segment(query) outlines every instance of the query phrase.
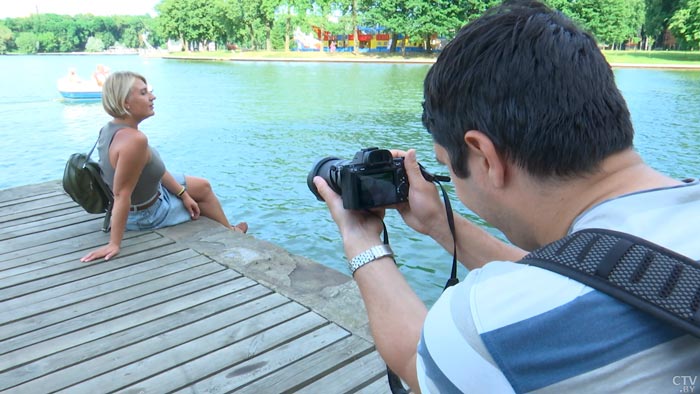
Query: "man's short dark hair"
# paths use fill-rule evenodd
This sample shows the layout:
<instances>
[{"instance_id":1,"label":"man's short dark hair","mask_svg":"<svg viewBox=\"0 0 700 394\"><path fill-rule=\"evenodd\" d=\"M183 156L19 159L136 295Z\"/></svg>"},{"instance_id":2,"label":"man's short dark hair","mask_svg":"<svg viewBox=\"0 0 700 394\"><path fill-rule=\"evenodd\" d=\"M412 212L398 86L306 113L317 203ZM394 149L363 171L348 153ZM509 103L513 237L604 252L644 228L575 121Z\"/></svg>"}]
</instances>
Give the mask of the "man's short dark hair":
<instances>
[{"instance_id":1,"label":"man's short dark hair","mask_svg":"<svg viewBox=\"0 0 700 394\"><path fill-rule=\"evenodd\" d=\"M568 177L595 171L602 159L632 146L634 131L625 101L615 84L612 70L600 51L594 38L563 15L539 2L507 2L492 10L462 28L454 39L446 46L425 77L423 123L438 144L447 149L453 170L457 176L466 178L469 174L464 136L468 130L478 130L489 136L499 153L532 175L543 178Z\"/></svg>"}]
</instances>

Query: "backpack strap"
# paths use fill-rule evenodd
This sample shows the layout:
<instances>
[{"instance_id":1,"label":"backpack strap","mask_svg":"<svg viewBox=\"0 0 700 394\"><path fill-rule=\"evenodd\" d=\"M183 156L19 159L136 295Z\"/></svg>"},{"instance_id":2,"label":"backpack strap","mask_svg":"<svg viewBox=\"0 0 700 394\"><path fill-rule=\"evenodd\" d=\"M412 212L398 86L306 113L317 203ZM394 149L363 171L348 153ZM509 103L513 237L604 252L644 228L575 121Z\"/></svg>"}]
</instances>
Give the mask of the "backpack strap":
<instances>
[{"instance_id":1,"label":"backpack strap","mask_svg":"<svg viewBox=\"0 0 700 394\"><path fill-rule=\"evenodd\" d=\"M625 233L604 229L586 229L569 235L530 253L518 262L537 266L564 275L640 309L681 329L700 338L700 263L644 239Z\"/></svg>"},{"instance_id":2,"label":"backpack strap","mask_svg":"<svg viewBox=\"0 0 700 394\"><path fill-rule=\"evenodd\" d=\"M109 199L109 204L103 221L102 228L102 232L109 232L111 229L111 220L112 210L114 203L113 193L102 177L101 170L98 171L95 167L86 165L90 160L90 158L98 143L102 133L103 129L100 129L98 137L93 146L88 153L83 167L88 169L92 174L100 188Z\"/></svg>"}]
</instances>

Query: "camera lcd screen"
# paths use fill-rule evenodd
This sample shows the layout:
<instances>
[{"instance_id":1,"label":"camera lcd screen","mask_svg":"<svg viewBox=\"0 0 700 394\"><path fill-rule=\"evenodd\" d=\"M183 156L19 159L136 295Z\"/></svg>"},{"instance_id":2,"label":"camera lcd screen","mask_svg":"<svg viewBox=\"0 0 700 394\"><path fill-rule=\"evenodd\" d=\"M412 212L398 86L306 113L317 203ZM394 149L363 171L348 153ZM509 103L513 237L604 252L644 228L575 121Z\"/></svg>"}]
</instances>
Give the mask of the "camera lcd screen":
<instances>
[{"instance_id":1,"label":"camera lcd screen","mask_svg":"<svg viewBox=\"0 0 700 394\"><path fill-rule=\"evenodd\" d=\"M373 174L364 174L358 177L359 185L359 200L362 206L381 206L396 203L396 188L394 184L394 171L386 171Z\"/></svg>"}]
</instances>

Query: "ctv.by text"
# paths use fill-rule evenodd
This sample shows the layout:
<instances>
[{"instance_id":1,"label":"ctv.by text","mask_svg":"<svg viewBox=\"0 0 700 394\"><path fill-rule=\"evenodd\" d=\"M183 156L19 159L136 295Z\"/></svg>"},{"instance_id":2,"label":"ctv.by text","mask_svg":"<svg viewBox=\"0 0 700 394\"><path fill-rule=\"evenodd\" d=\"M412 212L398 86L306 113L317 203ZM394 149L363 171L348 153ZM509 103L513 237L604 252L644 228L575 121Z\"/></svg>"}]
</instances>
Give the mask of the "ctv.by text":
<instances>
[{"instance_id":1,"label":"ctv.by text","mask_svg":"<svg viewBox=\"0 0 700 394\"><path fill-rule=\"evenodd\" d=\"M698 380L698 376L673 376L673 384L679 387L679 393L694 393L695 391L696 384Z\"/></svg>"}]
</instances>

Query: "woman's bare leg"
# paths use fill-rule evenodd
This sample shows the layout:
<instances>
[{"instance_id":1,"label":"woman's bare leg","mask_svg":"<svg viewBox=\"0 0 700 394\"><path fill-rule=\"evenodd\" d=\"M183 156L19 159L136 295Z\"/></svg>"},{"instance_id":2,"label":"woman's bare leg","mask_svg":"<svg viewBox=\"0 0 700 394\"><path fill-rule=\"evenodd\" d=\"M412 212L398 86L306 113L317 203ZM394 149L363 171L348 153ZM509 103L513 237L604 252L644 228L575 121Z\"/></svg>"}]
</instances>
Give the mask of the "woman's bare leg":
<instances>
[{"instance_id":1,"label":"woman's bare leg","mask_svg":"<svg viewBox=\"0 0 700 394\"><path fill-rule=\"evenodd\" d=\"M231 229L245 233L248 228L247 223L242 222L235 226L231 226L224 212L220 202L214 193L208 180L201 178L190 176L185 176L188 194L198 203L201 215L207 217L216 221Z\"/></svg>"}]
</instances>

